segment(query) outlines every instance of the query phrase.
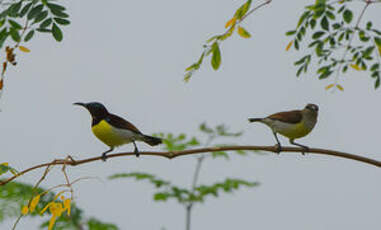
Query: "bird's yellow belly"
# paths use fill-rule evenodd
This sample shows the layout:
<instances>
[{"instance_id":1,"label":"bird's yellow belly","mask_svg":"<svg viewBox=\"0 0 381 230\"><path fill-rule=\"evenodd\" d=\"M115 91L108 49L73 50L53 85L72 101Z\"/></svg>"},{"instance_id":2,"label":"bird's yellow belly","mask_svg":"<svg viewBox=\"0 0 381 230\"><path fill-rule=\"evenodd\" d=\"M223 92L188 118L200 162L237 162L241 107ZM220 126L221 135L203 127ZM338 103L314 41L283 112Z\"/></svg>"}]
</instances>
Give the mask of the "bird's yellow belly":
<instances>
[{"instance_id":1,"label":"bird's yellow belly","mask_svg":"<svg viewBox=\"0 0 381 230\"><path fill-rule=\"evenodd\" d=\"M102 121L92 127L92 131L96 137L102 141L102 142L111 147L114 147L126 144L126 139L120 136L106 121L102 120Z\"/></svg>"},{"instance_id":2,"label":"bird's yellow belly","mask_svg":"<svg viewBox=\"0 0 381 230\"><path fill-rule=\"evenodd\" d=\"M310 132L312 129L307 127L302 121L301 123L295 124L290 124L286 126L288 127L280 127L276 130L278 133L291 139L295 139L303 137L310 133Z\"/></svg>"}]
</instances>

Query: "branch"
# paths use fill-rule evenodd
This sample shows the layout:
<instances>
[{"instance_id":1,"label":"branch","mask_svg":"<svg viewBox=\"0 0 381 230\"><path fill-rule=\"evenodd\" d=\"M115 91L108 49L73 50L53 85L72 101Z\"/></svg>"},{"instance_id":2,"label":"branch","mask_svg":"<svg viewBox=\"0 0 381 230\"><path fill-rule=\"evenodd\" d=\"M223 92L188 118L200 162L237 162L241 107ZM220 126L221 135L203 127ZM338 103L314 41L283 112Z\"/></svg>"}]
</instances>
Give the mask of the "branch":
<instances>
[{"instance_id":1,"label":"branch","mask_svg":"<svg viewBox=\"0 0 381 230\"><path fill-rule=\"evenodd\" d=\"M186 155L197 154L209 152L226 151L249 150L265 151L277 153L278 147L276 146L225 146L221 147L210 147L194 149L180 151L158 152L154 152L148 151L140 152L140 155L158 156L170 159ZM53 161L49 163L40 164L25 170L16 175L4 180L0 181L0 186L4 185L12 181L18 177L36 169L37 169L54 165L66 165L75 166L85 164L90 162L103 160L101 156L97 157L89 158L81 160L74 160L69 157L65 159L58 159ZM361 156L343 152L332 150L317 148L309 148L308 153L315 154L326 155L349 159L372 165L377 167L381 167L381 161ZM136 154L133 152L124 152L122 153L118 153L107 155L106 159L110 158L126 156L133 156ZM282 152L306 152L305 150L297 147L282 147Z\"/></svg>"}]
</instances>

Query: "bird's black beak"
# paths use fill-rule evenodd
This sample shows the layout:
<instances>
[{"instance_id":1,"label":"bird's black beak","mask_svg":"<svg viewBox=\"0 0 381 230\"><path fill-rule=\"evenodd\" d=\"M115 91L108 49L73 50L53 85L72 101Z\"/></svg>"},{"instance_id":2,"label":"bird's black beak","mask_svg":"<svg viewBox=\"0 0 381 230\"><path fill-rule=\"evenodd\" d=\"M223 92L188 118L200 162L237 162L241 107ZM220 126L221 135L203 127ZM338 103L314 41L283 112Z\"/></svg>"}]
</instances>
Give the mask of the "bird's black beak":
<instances>
[{"instance_id":1,"label":"bird's black beak","mask_svg":"<svg viewBox=\"0 0 381 230\"><path fill-rule=\"evenodd\" d=\"M78 103L73 103L73 105L76 105L81 106L87 108L87 105L85 103L77 102Z\"/></svg>"}]
</instances>

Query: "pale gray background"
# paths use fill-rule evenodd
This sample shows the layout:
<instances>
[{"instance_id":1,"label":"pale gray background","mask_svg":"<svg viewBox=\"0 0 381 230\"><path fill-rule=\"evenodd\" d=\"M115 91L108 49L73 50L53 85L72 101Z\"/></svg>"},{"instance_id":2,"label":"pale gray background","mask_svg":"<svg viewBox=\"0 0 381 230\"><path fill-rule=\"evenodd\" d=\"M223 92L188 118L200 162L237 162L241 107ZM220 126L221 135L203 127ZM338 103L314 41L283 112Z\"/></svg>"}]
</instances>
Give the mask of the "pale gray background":
<instances>
[{"instance_id":1,"label":"pale gray background","mask_svg":"<svg viewBox=\"0 0 381 230\"><path fill-rule=\"evenodd\" d=\"M90 116L85 110L71 105L75 101L101 101L113 112L127 118L146 133L162 131L167 132L197 134L197 125L205 120L213 125L225 123L234 129L247 131L239 141L241 144L272 145L274 141L270 130L262 125L248 125L247 117L264 115L283 110L301 108L311 102L320 105L319 122L314 131L300 142L316 147L330 148L380 159L380 102L381 90L374 91L371 77L353 70L341 80L346 92L329 93L323 88L332 81L319 81L313 73L296 79L293 63L302 53L284 52L289 39L284 36L285 31L293 28L304 6L313 1L276 1L251 16L244 24L253 35L252 39L245 40L235 36L222 44L222 67L218 72L212 71L208 61L187 85L182 81L183 69L199 57L202 43L213 34L224 31L223 26L242 2L229 0L157 1L97 1L84 0L66 2L73 23L64 30L64 41L59 44L47 35L40 35L27 45L33 52L26 54L18 54L18 66L7 71L6 88L0 103L2 111L0 115L1 161L7 161L18 170L70 154L79 159L98 155L107 148L94 137L90 130ZM325 156L290 154L278 156L273 154L259 156L254 154L247 157L234 156L230 162L222 160L207 161L201 173L201 183L209 183L229 176L261 181L262 185L255 189L238 191L233 195L222 195L220 199L208 199L206 204L194 207L193 229L252 229L337 230L379 229L381 216L381 193L380 170L372 166L353 161ZM182 207L173 202L166 204L152 202L152 185L128 181L106 181L106 177L114 173L140 170L154 173L182 185L189 185L195 164L194 155L170 160L144 156L139 159L133 157L114 159L106 163L97 162L69 169L70 178L89 176L101 177L103 183L96 180L82 182L76 186L76 201L87 215L117 224L122 229L183 229L185 213ZM51 174L43 186L47 187L63 182L63 178L58 170ZM22 220L18 229L35 229L42 219ZM20 181L34 183L43 171L36 171L22 177ZM370 7L367 17L376 16L380 10L379 6ZM1 224L0 229L8 229L13 222ZM124 146L119 151L132 151L132 146ZM148 149L142 143L140 149Z\"/></svg>"}]
</instances>

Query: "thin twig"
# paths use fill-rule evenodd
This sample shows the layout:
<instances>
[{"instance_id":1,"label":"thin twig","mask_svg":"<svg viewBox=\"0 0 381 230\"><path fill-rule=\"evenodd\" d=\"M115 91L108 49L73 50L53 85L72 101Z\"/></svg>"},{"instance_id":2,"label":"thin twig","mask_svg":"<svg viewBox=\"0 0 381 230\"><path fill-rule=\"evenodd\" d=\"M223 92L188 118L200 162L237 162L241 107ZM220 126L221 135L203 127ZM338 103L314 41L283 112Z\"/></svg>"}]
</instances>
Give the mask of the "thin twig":
<instances>
[{"instance_id":1,"label":"thin twig","mask_svg":"<svg viewBox=\"0 0 381 230\"><path fill-rule=\"evenodd\" d=\"M181 156L204 153L207 152L228 151L247 150L265 151L277 153L279 147L275 146L224 146L222 147L210 147L194 149L180 151L162 152L156 152L148 151L140 152L141 155L158 156L170 159L175 158ZM380 161L362 156L333 150L317 148L310 148L308 153L315 154L326 155L348 159L372 165L379 167L381 167L381 161ZM72 161L73 160L65 161L64 159L60 160L56 160L52 162L40 164L24 170L18 174L7 179L0 181L0 186L4 185L20 176L33 170L52 165L60 165L67 164L65 165L75 166L85 164L90 162L99 161L103 160L102 155L98 157L88 158L87 159ZM282 147L282 153L291 152L296 152L300 153L305 152L305 150L297 147ZM136 154L133 152L124 152L122 153L118 153L107 155L107 159L111 158L127 156L133 156Z\"/></svg>"}]
</instances>

